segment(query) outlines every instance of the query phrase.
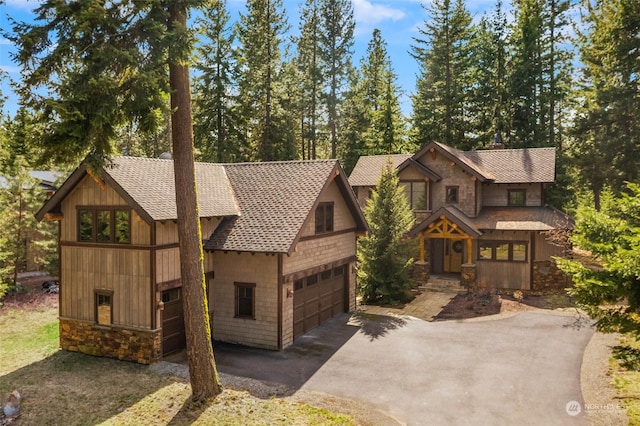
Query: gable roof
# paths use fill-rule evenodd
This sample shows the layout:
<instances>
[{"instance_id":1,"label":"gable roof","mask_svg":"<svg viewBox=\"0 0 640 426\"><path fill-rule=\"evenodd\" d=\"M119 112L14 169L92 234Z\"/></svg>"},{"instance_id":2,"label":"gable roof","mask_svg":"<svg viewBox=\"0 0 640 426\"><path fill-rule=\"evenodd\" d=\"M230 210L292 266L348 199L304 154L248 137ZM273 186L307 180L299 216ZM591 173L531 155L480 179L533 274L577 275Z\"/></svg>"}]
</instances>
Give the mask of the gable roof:
<instances>
[{"instance_id":1,"label":"gable roof","mask_svg":"<svg viewBox=\"0 0 640 426\"><path fill-rule=\"evenodd\" d=\"M376 186L382 174L382 170L386 167L388 161L391 160L393 167L397 168L404 162L412 157L412 154L394 154L390 155L384 155L362 156L359 158L348 180L351 186Z\"/></svg>"},{"instance_id":2,"label":"gable roof","mask_svg":"<svg viewBox=\"0 0 640 426\"><path fill-rule=\"evenodd\" d=\"M482 150L466 152L464 154L469 160L485 169L490 170L494 178L494 183L551 183L555 181L555 165L556 157L555 148L548 148L506 149Z\"/></svg>"},{"instance_id":3,"label":"gable roof","mask_svg":"<svg viewBox=\"0 0 640 426\"><path fill-rule=\"evenodd\" d=\"M114 190L134 208L138 214L148 222L177 219L173 165L173 160L130 157L118 157L111 159L113 164L102 169L101 178L112 186ZM223 165L196 162L195 167L198 192L199 212L201 217L211 217L235 215L241 214ZM60 203L88 173L86 166L82 165L74 172L48 202L42 208L35 216L40 220L50 211L60 211Z\"/></svg>"},{"instance_id":4,"label":"gable roof","mask_svg":"<svg viewBox=\"0 0 640 426\"><path fill-rule=\"evenodd\" d=\"M400 154L389 156L368 156L360 157L349 179L352 186L375 186L380 177L382 168L386 165L386 159L391 157L395 167L401 169L413 163L424 165L417 160L429 152L436 151L443 155L480 181L500 184L515 183L553 183L555 179L555 165L556 157L555 148L497 149L491 150L462 151L435 141L429 143L414 155ZM433 180L438 181L439 176L426 167L421 171ZM427 171L435 175L431 177Z\"/></svg>"},{"instance_id":5,"label":"gable roof","mask_svg":"<svg viewBox=\"0 0 640 426\"><path fill-rule=\"evenodd\" d=\"M242 216L226 218L214 231L204 248L210 250L291 253L300 236L303 226L309 217L314 214L322 192L332 181L336 182L355 219L357 230L364 232L367 228L365 219L357 205L356 198L337 160L317 160L313 161L299 161L227 164L225 167L242 212Z\"/></svg>"},{"instance_id":6,"label":"gable roof","mask_svg":"<svg viewBox=\"0 0 640 426\"><path fill-rule=\"evenodd\" d=\"M483 234L478 230L467 216L457 208L453 206L446 206L439 209L423 221L412 228L409 233L410 236L415 236L424 231L428 228L430 224L439 221L444 216L448 218L467 234L473 238L477 238Z\"/></svg>"}]
</instances>

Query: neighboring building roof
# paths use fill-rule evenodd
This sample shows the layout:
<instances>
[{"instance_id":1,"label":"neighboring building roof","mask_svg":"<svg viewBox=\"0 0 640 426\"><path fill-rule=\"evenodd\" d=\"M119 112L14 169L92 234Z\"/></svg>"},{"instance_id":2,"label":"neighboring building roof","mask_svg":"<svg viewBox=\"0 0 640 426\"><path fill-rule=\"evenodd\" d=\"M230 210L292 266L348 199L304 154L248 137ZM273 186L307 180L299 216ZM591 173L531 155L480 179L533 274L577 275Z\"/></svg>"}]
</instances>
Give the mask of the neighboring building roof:
<instances>
[{"instance_id":1,"label":"neighboring building roof","mask_svg":"<svg viewBox=\"0 0 640 426\"><path fill-rule=\"evenodd\" d=\"M504 230L537 231L546 231L554 229L570 229L574 227L574 221L567 215L551 207L545 206L543 207L485 207L477 217L470 220L474 227L481 230Z\"/></svg>"},{"instance_id":2,"label":"neighboring building roof","mask_svg":"<svg viewBox=\"0 0 640 426\"><path fill-rule=\"evenodd\" d=\"M501 184L516 183L551 183L555 181L555 148L500 149L467 151L462 151L437 142L431 142L414 155L400 154L390 156L395 167L406 167L410 161L416 161L428 152L432 150L439 152L456 163L465 171L477 177L480 181ZM380 177L382 169L386 164L388 156L364 156L359 159L349 179L352 186L375 186Z\"/></svg>"},{"instance_id":3,"label":"neighboring building roof","mask_svg":"<svg viewBox=\"0 0 640 426\"><path fill-rule=\"evenodd\" d=\"M105 180L111 178L116 187L120 188L136 204L154 221L167 220L172 220L177 218L173 164L173 160L130 157L117 157L113 159L114 166L105 168L103 173ZM206 163L196 163L195 167L200 217L214 217L238 215L240 211L235 199L231 186L223 165Z\"/></svg>"},{"instance_id":4,"label":"neighboring building roof","mask_svg":"<svg viewBox=\"0 0 640 426\"><path fill-rule=\"evenodd\" d=\"M386 166L389 160L391 160L393 167L396 168L400 166L405 161L412 157L412 154L395 154L391 155L360 156L349 178L349 182L351 186L376 186L379 180L383 170Z\"/></svg>"},{"instance_id":5,"label":"neighboring building roof","mask_svg":"<svg viewBox=\"0 0 640 426\"><path fill-rule=\"evenodd\" d=\"M45 189L51 191L56 189L55 184L58 178L64 175L62 172L44 171L35 170L33 171L29 171L29 175L34 179L38 180L41 187ZM0 188L7 188L8 186L7 180L4 176L0 176Z\"/></svg>"},{"instance_id":6,"label":"neighboring building roof","mask_svg":"<svg viewBox=\"0 0 640 426\"><path fill-rule=\"evenodd\" d=\"M319 160L315 161L300 161L228 164L225 167L242 212L242 216L226 218L218 227L205 245L205 250L217 250L290 253L298 239L304 223L310 215L314 214L321 193L332 180L333 175L354 216L359 231L366 231L366 223L359 209L353 192L336 160Z\"/></svg>"}]
</instances>

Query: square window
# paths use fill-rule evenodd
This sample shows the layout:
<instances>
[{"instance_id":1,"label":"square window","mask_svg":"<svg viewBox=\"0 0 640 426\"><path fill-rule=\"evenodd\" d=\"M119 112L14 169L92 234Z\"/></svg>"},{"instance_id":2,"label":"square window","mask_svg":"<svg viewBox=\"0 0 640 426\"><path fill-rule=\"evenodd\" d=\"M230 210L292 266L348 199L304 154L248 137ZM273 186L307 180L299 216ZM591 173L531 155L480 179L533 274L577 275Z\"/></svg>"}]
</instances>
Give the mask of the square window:
<instances>
[{"instance_id":1,"label":"square window","mask_svg":"<svg viewBox=\"0 0 640 426\"><path fill-rule=\"evenodd\" d=\"M522 189L517 189L515 190L508 190L508 206L526 206L526 190Z\"/></svg>"},{"instance_id":2,"label":"square window","mask_svg":"<svg viewBox=\"0 0 640 426\"><path fill-rule=\"evenodd\" d=\"M324 271L320 274L321 278L322 281L327 280L331 278L332 274L332 270L327 270L325 271Z\"/></svg>"},{"instance_id":3,"label":"square window","mask_svg":"<svg viewBox=\"0 0 640 426\"><path fill-rule=\"evenodd\" d=\"M255 283L235 283L236 302L235 305L235 316L245 318L255 318Z\"/></svg>"},{"instance_id":4,"label":"square window","mask_svg":"<svg viewBox=\"0 0 640 426\"><path fill-rule=\"evenodd\" d=\"M459 187L455 186L449 186L447 187L446 188L446 203L458 203L458 191Z\"/></svg>"},{"instance_id":5,"label":"square window","mask_svg":"<svg viewBox=\"0 0 640 426\"><path fill-rule=\"evenodd\" d=\"M112 300L113 302L112 292L101 291L95 293L96 309L96 323L102 325L112 325Z\"/></svg>"},{"instance_id":6,"label":"square window","mask_svg":"<svg viewBox=\"0 0 640 426\"><path fill-rule=\"evenodd\" d=\"M306 282L307 286L311 286L317 284L318 280L318 275L316 274L312 275L311 275L306 278Z\"/></svg>"}]
</instances>

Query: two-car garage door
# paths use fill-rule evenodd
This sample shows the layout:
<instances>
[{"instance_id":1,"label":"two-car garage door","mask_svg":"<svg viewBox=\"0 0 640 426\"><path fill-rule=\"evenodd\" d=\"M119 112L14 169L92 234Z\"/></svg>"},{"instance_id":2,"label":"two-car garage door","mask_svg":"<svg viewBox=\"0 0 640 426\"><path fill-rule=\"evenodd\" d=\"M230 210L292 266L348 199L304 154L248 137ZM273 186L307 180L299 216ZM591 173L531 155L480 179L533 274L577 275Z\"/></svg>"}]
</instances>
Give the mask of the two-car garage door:
<instances>
[{"instance_id":1,"label":"two-car garage door","mask_svg":"<svg viewBox=\"0 0 640 426\"><path fill-rule=\"evenodd\" d=\"M346 292L346 266L340 266L317 274L313 274L294 282L294 338L303 334L327 320L346 311L345 304L347 299Z\"/></svg>"}]
</instances>

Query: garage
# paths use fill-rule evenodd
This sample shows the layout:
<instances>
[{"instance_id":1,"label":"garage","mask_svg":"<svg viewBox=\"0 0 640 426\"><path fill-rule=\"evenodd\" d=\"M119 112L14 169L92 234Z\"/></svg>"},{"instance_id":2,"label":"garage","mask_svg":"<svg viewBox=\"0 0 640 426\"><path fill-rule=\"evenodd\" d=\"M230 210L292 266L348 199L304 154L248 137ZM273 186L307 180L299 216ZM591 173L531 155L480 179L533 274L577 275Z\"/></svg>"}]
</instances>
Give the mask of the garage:
<instances>
[{"instance_id":1,"label":"garage","mask_svg":"<svg viewBox=\"0 0 640 426\"><path fill-rule=\"evenodd\" d=\"M174 288L162 292L162 300L163 304L162 317L162 349L163 355L173 353L186 347L186 338L184 324L183 304L182 301L181 288Z\"/></svg>"},{"instance_id":2,"label":"garage","mask_svg":"<svg viewBox=\"0 0 640 426\"><path fill-rule=\"evenodd\" d=\"M345 265L327 270L320 273L310 275L294 282L294 338L300 336L331 318L346 311L345 305L346 299L345 294L346 290L345 281L346 274Z\"/></svg>"}]
</instances>

